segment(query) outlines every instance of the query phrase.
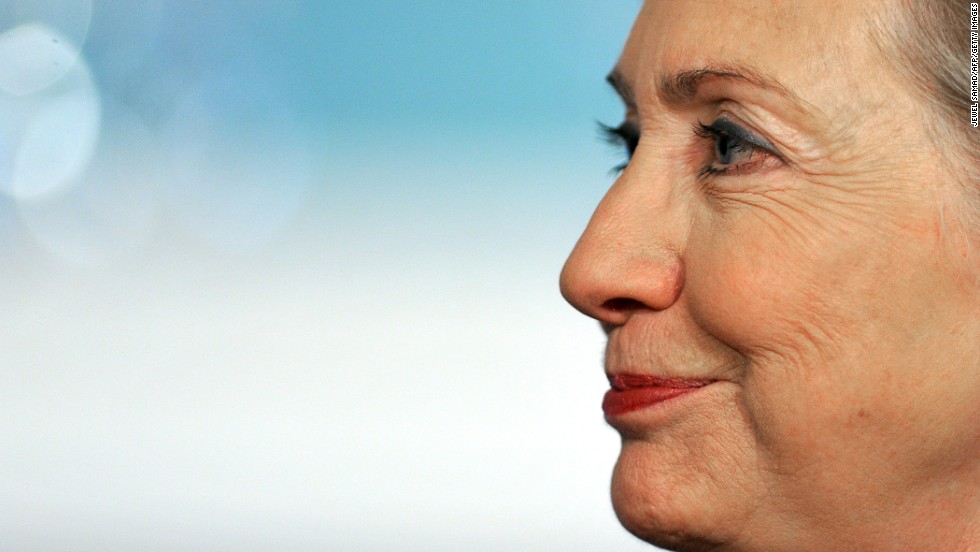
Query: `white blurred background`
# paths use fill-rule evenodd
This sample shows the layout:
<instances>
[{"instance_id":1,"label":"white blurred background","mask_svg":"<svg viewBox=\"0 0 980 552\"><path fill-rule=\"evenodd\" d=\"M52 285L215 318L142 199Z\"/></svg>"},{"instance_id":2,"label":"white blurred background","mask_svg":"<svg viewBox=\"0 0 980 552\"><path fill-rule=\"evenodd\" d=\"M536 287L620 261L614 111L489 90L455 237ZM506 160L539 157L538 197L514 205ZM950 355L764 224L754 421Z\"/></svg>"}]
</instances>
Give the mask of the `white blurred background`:
<instances>
[{"instance_id":1,"label":"white blurred background","mask_svg":"<svg viewBox=\"0 0 980 552\"><path fill-rule=\"evenodd\" d=\"M619 439L601 420L603 338L597 325L563 303L556 286L559 269L609 182L608 168L619 161L595 141L594 120L617 122L621 110L603 82L627 33L639 1L517 1L393 1L5 0L0 6L0 543L0 551L128 550L553 551L651 550L619 528L608 502L608 482Z\"/></svg>"}]
</instances>

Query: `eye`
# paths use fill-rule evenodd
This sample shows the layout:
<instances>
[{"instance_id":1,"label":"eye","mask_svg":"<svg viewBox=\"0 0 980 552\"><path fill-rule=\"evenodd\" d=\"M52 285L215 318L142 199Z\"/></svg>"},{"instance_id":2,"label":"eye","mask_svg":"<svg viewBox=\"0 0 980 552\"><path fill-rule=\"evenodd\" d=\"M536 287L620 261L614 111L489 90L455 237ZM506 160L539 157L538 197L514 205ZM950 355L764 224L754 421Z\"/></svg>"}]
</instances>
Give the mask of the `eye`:
<instances>
[{"instance_id":1,"label":"eye","mask_svg":"<svg viewBox=\"0 0 980 552\"><path fill-rule=\"evenodd\" d=\"M626 121L621 124L617 127L612 127L599 122L599 130L602 140L609 144L625 151L626 160L622 163L614 167L611 172L615 173L619 173L625 170L637 147L640 137L639 129L633 123Z\"/></svg>"},{"instance_id":2,"label":"eye","mask_svg":"<svg viewBox=\"0 0 980 552\"><path fill-rule=\"evenodd\" d=\"M719 118L709 125L698 122L694 130L697 136L712 142L714 150L710 162L702 168L699 174L700 179L723 175L740 175L754 172L764 167L766 162L779 157L771 143L763 138L726 118Z\"/></svg>"}]
</instances>

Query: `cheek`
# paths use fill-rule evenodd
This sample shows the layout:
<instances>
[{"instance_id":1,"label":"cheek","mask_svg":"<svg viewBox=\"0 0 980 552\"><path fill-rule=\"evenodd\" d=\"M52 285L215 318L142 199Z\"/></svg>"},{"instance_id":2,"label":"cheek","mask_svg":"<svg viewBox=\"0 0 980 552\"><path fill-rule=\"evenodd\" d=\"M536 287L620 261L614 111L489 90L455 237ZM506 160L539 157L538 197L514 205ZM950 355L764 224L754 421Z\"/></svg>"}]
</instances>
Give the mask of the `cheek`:
<instances>
[{"instance_id":1,"label":"cheek","mask_svg":"<svg viewBox=\"0 0 980 552\"><path fill-rule=\"evenodd\" d=\"M943 383L956 380L957 356L943 357L943 351L955 349L956 339L947 342L936 321L956 313L955 298L945 299L939 291L953 287L943 279L926 243L916 243L917 233L887 236L856 226L849 232L815 230L802 239L790 229L780 231L752 217L699 226L702 231L692 233L685 258L687 303L698 326L746 358L746 368L739 382L747 422L745 435L766 451L773 472L786 475L784 491L821 498L827 510L908 483L912 474L943 463L942 451L951 449L950 426L968 427L960 420L947 421L942 412L967 412L970 393L951 394Z\"/></svg>"},{"instance_id":2,"label":"cheek","mask_svg":"<svg viewBox=\"0 0 980 552\"><path fill-rule=\"evenodd\" d=\"M693 316L704 329L722 341L741 352L751 354L784 350L799 340L799 336L816 330L804 328L823 310L819 302L824 287L833 285L829 276L820 281L815 278L813 260L805 251L788 247L774 238L770 232L752 225L744 225L716 232L692 236L689 250L685 259L687 279L685 285Z\"/></svg>"},{"instance_id":3,"label":"cheek","mask_svg":"<svg viewBox=\"0 0 980 552\"><path fill-rule=\"evenodd\" d=\"M827 374L829 368L857 354L876 338L871 321L894 319L895 294L903 293L892 276L906 270L908 259L897 240L867 225L853 223L860 218L853 214L836 216L800 205L785 207L791 200L747 206L730 214L715 214L704 218L691 235L685 255L687 298L694 318L703 329L752 360L776 361L788 372L774 375L808 379L824 375L854 378L856 374Z\"/></svg>"},{"instance_id":4,"label":"cheek","mask_svg":"<svg viewBox=\"0 0 980 552\"><path fill-rule=\"evenodd\" d=\"M766 229L747 225L736 231L692 239L686 285L691 312L698 325L747 359L740 382L746 425L742 436L766 451L763 457L774 463L766 471L785 475L792 485L787 494L826 494L817 489L833 489L852 472L830 468L846 456L856 463L864 456L855 450L871 446L856 439L872 422L864 416L870 412L881 412L869 384L874 374L854 370L849 359L856 355L845 349L853 345L853 325L834 303L842 287L848 285L840 275L848 263L845 255L826 255L821 258L801 247L790 246ZM822 466L812 474L800 473L809 466ZM842 447L853 447L855 454L843 454Z\"/></svg>"},{"instance_id":5,"label":"cheek","mask_svg":"<svg viewBox=\"0 0 980 552\"><path fill-rule=\"evenodd\" d=\"M881 295L875 290L878 270L864 253L867 248L812 234L804 238L792 237L753 217L727 221L724 229L692 237L687 263L687 290L692 316L703 329L748 359L742 383L749 408L759 417L772 413L772 418L812 423L819 417L850 417L851 406L879 375L870 370L853 370L853 359L859 357L870 337L861 335L861 321L874 314ZM837 418L822 421L840 423Z\"/></svg>"}]
</instances>

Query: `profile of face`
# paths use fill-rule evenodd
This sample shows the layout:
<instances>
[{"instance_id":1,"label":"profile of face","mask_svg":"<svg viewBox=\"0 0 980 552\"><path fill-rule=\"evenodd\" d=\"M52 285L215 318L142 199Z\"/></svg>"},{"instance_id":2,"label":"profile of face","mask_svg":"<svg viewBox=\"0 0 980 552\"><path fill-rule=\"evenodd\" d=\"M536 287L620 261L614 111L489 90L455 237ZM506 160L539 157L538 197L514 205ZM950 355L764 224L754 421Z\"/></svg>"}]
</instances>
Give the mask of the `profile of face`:
<instances>
[{"instance_id":1,"label":"profile of face","mask_svg":"<svg viewBox=\"0 0 980 552\"><path fill-rule=\"evenodd\" d=\"M628 148L629 161L598 207L561 273L562 294L578 309L599 321L608 336L605 366L612 387L603 403L607 420L622 435L622 450L613 475L612 492L616 515L631 532L659 546L682 550L972 550L980 544L980 269L975 233L952 210L967 199L942 155L928 109L870 38L871 1L647 0L610 79L626 106L625 121L610 132Z\"/></svg>"}]
</instances>

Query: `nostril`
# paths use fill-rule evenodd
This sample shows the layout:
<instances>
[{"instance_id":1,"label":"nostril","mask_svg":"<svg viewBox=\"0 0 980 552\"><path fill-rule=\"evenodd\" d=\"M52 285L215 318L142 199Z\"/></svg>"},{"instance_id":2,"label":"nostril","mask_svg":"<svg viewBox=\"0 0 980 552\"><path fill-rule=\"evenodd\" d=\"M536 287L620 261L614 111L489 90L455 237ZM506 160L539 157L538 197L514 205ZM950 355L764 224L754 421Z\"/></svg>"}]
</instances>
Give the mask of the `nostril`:
<instances>
[{"instance_id":1,"label":"nostril","mask_svg":"<svg viewBox=\"0 0 980 552\"><path fill-rule=\"evenodd\" d=\"M606 301L602 304L602 308L613 313L619 313L633 311L644 308L644 305L640 302L636 300L627 298L615 298Z\"/></svg>"}]
</instances>

